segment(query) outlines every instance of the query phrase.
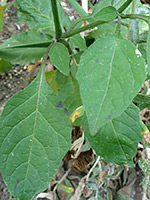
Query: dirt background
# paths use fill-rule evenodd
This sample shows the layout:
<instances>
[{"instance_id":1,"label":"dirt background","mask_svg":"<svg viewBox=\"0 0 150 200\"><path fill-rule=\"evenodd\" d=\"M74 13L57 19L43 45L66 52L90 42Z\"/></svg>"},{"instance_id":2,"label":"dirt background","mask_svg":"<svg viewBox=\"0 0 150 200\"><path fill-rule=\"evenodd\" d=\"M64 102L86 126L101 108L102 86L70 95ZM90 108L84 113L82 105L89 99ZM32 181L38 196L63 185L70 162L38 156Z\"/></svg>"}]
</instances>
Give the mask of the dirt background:
<instances>
[{"instance_id":1,"label":"dirt background","mask_svg":"<svg viewBox=\"0 0 150 200\"><path fill-rule=\"evenodd\" d=\"M113 165L109 163L104 163L103 176L112 174L113 178L109 178L109 182L107 186L107 189L110 189L114 195L117 190L121 194L129 196L136 200L143 200L143 179L145 176L143 172L137 163L137 162L140 157L145 158L145 151L142 144L139 145L136 157L134 158L135 162L135 167L130 169L126 166L124 166L119 175L113 177L114 169L121 169L117 166ZM71 184L71 185L78 194L78 196L81 191L83 193L79 199L89 199L93 193L92 189L87 185L82 189L77 186L81 183L83 187L85 183L83 179L85 175L89 172L90 168L90 164L93 159L93 151L89 150L85 153L81 153L77 160L72 160L70 156L71 152L68 153L63 160L59 169L53 180L59 180L63 177L66 172L68 172L67 179L62 180L65 185L68 180ZM9 98L29 84L32 78L38 71L29 72L27 66L14 65L11 70L5 73L0 74L0 113L1 113L5 104ZM17 34L22 31L27 30L28 26L23 24L21 25L17 25L16 8L12 7L5 12L4 19L4 29L2 33L0 33L0 44L2 43L12 35ZM51 192L55 189L57 198L62 200L66 200L71 198L70 196L58 188L56 189L54 184L50 183L49 188L44 192L51 195ZM6 187L0 173L0 200L7 200L14 199L9 193ZM102 188L98 190L104 200L107 199L108 190L106 193L106 181L102 175L96 175L95 182L98 180L102 183ZM70 16L71 19L75 19L78 15L64 0L62 3L66 13ZM81 131L75 128L72 136L72 140L76 140L82 136ZM146 109L146 111L142 113L142 117L148 122L150 118L150 111ZM150 199L149 190L147 190L147 199ZM95 161L98 156L94 156ZM148 184L149 179L147 178L146 180ZM74 200L78 199L75 196ZM113 197L114 200L118 198ZM84 163L82 167L82 163ZM144 114L147 113L147 115Z\"/></svg>"}]
</instances>

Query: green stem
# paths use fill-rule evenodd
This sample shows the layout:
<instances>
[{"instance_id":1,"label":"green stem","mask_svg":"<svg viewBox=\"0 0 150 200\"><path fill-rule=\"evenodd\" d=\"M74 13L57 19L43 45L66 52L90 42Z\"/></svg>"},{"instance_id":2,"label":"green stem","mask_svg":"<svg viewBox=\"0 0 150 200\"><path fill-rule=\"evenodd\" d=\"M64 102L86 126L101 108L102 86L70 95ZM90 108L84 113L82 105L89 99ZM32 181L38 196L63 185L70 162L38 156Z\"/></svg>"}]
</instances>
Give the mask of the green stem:
<instances>
[{"instance_id":1,"label":"green stem","mask_svg":"<svg viewBox=\"0 0 150 200\"><path fill-rule=\"evenodd\" d=\"M129 14L125 15L121 15L121 18L124 19L130 18L131 19L139 19L143 20L147 22L150 22L150 19L145 17L146 16L135 14Z\"/></svg>"},{"instance_id":2,"label":"green stem","mask_svg":"<svg viewBox=\"0 0 150 200\"><path fill-rule=\"evenodd\" d=\"M84 17L79 19L73 23L69 30L70 32L73 28L74 29L75 26L79 23L83 21L85 21L89 19L93 18L93 16L86 16L88 17Z\"/></svg>"},{"instance_id":3,"label":"green stem","mask_svg":"<svg viewBox=\"0 0 150 200\"><path fill-rule=\"evenodd\" d=\"M54 19L55 29L56 39L59 41L61 37L62 33L61 27L60 24L58 12L57 5L57 1L55 0L51 0L52 10Z\"/></svg>"},{"instance_id":4,"label":"green stem","mask_svg":"<svg viewBox=\"0 0 150 200\"><path fill-rule=\"evenodd\" d=\"M118 10L119 13L122 13L129 5L132 1L133 0L127 0Z\"/></svg>"},{"instance_id":5,"label":"green stem","mask_svg":"<svg viewBox=\"0 0 150 200\"><path fill-rule=\"evenodd\" d=\"M101 25L109 22L110 21L105 22L107 21L103 21L99 20L90 24L77 29L67 32L62 35L62 39L68 38L76 34L80 33L89 29L91 29L99 25Z\"/></svg>"}]
</instances>

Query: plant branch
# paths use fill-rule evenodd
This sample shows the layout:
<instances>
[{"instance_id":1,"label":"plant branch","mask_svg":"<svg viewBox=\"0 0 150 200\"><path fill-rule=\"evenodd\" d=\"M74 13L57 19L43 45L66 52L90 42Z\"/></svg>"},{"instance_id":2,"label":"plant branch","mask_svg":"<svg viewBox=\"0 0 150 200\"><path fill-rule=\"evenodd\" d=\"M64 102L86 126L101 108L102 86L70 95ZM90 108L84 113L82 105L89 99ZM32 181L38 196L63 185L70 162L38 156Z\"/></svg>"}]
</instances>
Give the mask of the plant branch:
<instances>
[{"instance_id":1,"label":"plant branch","mask_svg":"<svg viewBox=\"0 0 150 200\"><path fill-rule=\"evenodd\" d=\"M80 33L89 29L91 29L99 25L101 25L109 22L110 21L105 21L99 20L97 21L87 25L74 30L69 31L65 33L62 35L62 39L65 39L70 37L76 34Z\"/></svg>"},{"instance_id":2,"label":"plant branch","mask_svg":"<svg viewBox=\"0 0 150 200\"><path fill-rule=\"evenodd\" d=\"M132 1L133 0L127 0L118 10L119 13L121 13L129 6Z\"/></svg>"},{"instance_id":3,"label":"plant branch","mask_svg":"<svg viewBox=\"0 0 150 200\"><path fill-rule=\"evenodd\" d=\"M61 27L60 24L58 12L57 5L57 1L55 0L51 0L52 9L54 20L55 29L56 39L59 41L61 37L62 33Z\"/></svg>"},{"instance_id":4,"label":"plant branch","mask_svg":"<svg viewBox=\"0 0 150 200\"><path fill-rule=\"evenodd\" d=\"M128 18L133 19L139 19L143 20L147 22L150 22L150 19L145 17L146 16L135 14L128 14L124 15L121 15L121 18L124 19Z\"/></svg>"}]
</instances>

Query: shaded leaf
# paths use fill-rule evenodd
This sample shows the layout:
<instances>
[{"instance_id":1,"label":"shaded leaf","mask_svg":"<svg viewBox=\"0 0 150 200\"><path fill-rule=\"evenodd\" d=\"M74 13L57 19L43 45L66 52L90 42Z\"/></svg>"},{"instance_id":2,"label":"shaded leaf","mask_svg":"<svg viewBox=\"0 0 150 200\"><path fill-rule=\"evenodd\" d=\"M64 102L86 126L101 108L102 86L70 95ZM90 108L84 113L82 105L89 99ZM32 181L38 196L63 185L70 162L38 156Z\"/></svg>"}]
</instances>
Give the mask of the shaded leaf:
<instances>
[{"instance_id":1,"label":"shaded leaf","mask_svg":"<svg viewBox=\"0 0 150 200\"><path fill-rule=\"evenodd\" d=\"M141 109L139 110L144 110L142 109L146 108L150 107L150 96L141 94L138 94L133 100L133 102Z\"/></svg>"},{"instance_id":2,"label":"shaded leaf","mask_svg":"<svg viewBox=\"0 0 150 200\"><path fill-rule=\"evenodd\" d=\"M1 46L0 44L0 57L13 64L22 64L20 65L27 64L33 62L33 63L38 60L40 60L50 43L52 42L50 37L39 32L34 31L31 31L27 32L23 32L17 35L13 35L10 39L6 40Z\"/></svg>"},{"instance_id":3,"label":"shaded leaf","mask_svg":"<svg viewBox=\"0 0 150 200\"><path fill-rule=\"evenodd\" d=\"M56 80L56 76L57 70L53 70L45 73L46 79L47 82L51 89L52 90L57 94L58 94L58 85Z\"/></svg>"},{"instance_id":4,"label":"shaded leaf","mask_svg":"<svg viewBox=\"0 0 150 200\"><path fill-rule=\"evenodd\" d=\"M137 150L137 146L139 142L142 138L140 131L141 131L140 124L139 113L139 109L135 106L132 103L121 115L114 119L109 122L102 127L100 129L95 136L91 136L88 127L87 121L83 119L82 125L85 135L90 143L92 147L96 152L96 154L101 156L103 157L105 161L115 163L121 165L126 163L127 164L131 167L133 167L133 158L135 155ZM85 116L84 119L86 119Z\"/></svg>"},{"instance_id":5,"label":"shaded leaf","mask_svg":"<svg viewBox=\"0 0 150 200\"><path fill-rule=\"evenodd\" d=\"M70 115L71 115L73 111L77 108L82 105L82 100L81 102L79 87L78 83L75 79L69 78L65 85L61 88L58 94L59 98L61 99L62 103L67 109Z\"/></svg>"},{"instance_id":6,"label":"shaded leaf","mask_svg":"<svg viewBox=\"0 0 150 200\"><path fill-rule=\"evenodd\" d=\"M80 49L80 51L84 50L83 51L86 49L86 44L84 39L78 34L73 36L70 38L69 44L70 43L72 47L72 48L76 48Z\"/></svg>"},{"instance_id":7,"label":"shaded leaf","mask_svg":"<svg viewBox=\"0 0 150 200\"><path fill-rule=\"evenodd\" d=\"M150 79L150 22L149 25L149 29L147 41L147 61L148 67L147 71L148 79Z\"/></svg>"},{"instance_id":8,"label":"shaded leaf","mask_svg":"<svg viewBox=\"0 0 150 200\"><path fill-rule=\"evenodd\" d=\"M53 65L61 72L65 75L68 76L69 74L69 65L70 59L68 49L61 43L58 42L54 44L51 48L49 53L50 59Z\"/></svg>"},{"instance_id":9,"label":"shaded leaf","mask_svg":"<svg viewBox=\"0 0 150 200\"><path fill-rule=\"evenodd\" d=\"M79 83L80 87L81 98L84 106L88 121L91 135L95 135L101 126L102 127L106 123L116 117L120 115L127 107L131 102L134 97L140 89L145 79L145 65L144 60L141 56L137 51L135 47L131 42L126 40L122 38L116 38L112 36L101 39L97 41L87 49L85 53L81 55L79 69L77 73L77 79Z\"/></svg>"},{"instance_id":10,"label":"shaded leaf","mask_svg":"<svg viewBox=\"0 0 150 200\"><path fill-rule=\"evenodd\" d=\"M43 67L36 79L26 88L15 95L8 101L0 118L0 168L4 180L9 190L13 196L22 199L29 200L35 197L39 193L47 188L50 180L56 172L62 159L70 147L70 136L72 128L70 120L64 113L64 108L57 108L57 104L61 101L54 92L52 92L46 82L44 70Z\"/></svg>"},{"instance_id":11,"label":"shaded leaf","mask_svg":"<svg viewBox=\"0 0 150 200\"><path fill-rule=\"evenodd\" d=\"M129 196L119 194L118 192L115 198L117 199L115 200L132 200L134 199L127 197Z\"/></svg>"},{"instance_id":12,"label":"shaded leaf","mask_svg":"<svg viewBox=\"0 0 150 200\"><path fill-rule=\"evenodd\" d=\"M5 61L5 60L0 58L0 73L2 73L6 72L10 69L11 69L13 65L9 62Z\"/></svg>"}]
</instances>

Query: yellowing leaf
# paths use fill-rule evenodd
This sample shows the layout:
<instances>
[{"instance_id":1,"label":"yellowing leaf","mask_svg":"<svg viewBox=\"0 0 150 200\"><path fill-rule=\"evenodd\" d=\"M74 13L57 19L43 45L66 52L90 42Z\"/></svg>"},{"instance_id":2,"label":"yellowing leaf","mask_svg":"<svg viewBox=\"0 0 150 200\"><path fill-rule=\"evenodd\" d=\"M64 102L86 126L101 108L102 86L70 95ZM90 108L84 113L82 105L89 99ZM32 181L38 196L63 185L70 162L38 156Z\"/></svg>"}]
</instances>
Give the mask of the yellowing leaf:
<instances>
[{"instance_id":1,"label":"yellowing leaf","mask_svg":"<svg viewBox=\"0 0 150 200\"><path fill-rule=\"evenodd\" d=\"M3 30L3 18L5 10L9 7L7 6L9 6L15 2L10 2L12 3L9 3L4 6L0 5L0 32L4 31Z\"/></svg>"},{"instance_id":2,"label":"yellowing leaf","mask_svg":"<svg viewBox=\"0 0 150 200\"><path fill-rule=\"evenodd\" d=\"M78 107L73 113L72 112L71 119L72 123L79 117L83 116L85 110L83 106Z\"/></svg>"},{"instance_id":3,"label":"yellowing leaf","mask_svg":"<svg viewBox=\"0 0 150 200\"><path fill-rule=\"evenodd\" d=\"M71 187L65 185L59 184L58 183L59 188L67 193L71 193L74 192L74 189Z\"/></svg>"},{"instance_id":4,"label":"yellowing leaf","mask_svg":"<svg viewBox=\"0 0 150 200\"><path fill-rule=\"evenodd\" d=\"M56 74L57 70L52 70L54 71L50 71L45 73L46 79L47 82L51 89L57 94L58 94L58 84L56 80Z\"/></svg>"}]
</instances>

